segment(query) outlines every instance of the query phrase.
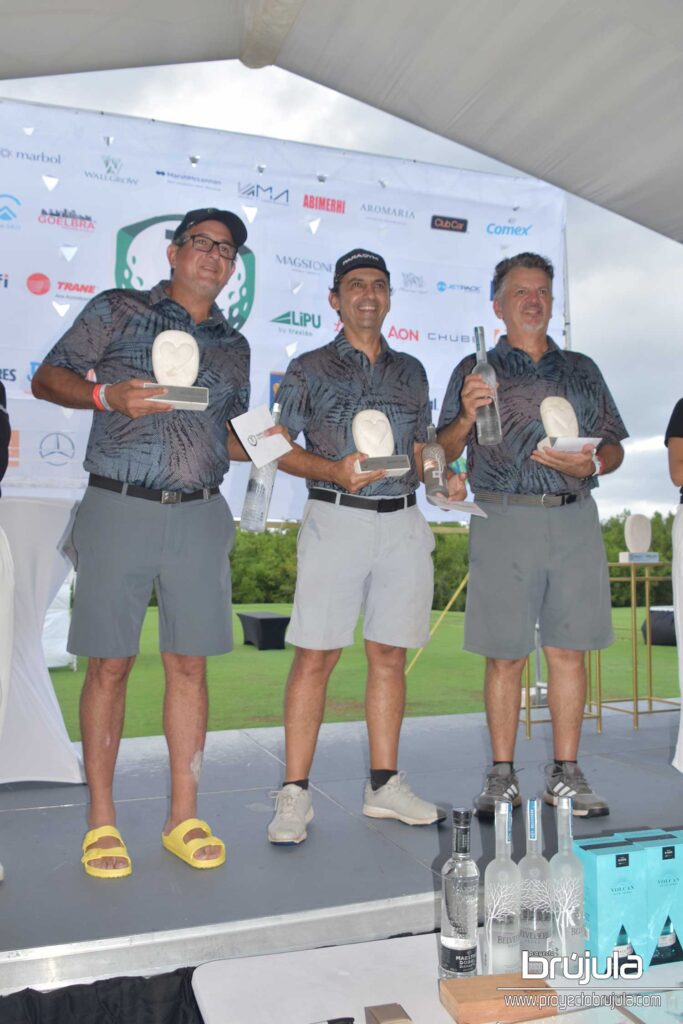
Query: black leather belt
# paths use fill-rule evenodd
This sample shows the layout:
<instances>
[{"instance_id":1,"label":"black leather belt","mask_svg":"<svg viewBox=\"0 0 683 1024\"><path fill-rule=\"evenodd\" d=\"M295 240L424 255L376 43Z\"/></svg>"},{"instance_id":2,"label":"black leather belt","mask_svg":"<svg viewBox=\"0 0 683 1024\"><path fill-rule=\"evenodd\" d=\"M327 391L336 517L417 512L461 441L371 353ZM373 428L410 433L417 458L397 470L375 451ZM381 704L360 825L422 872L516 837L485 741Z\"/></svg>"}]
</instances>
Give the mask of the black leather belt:
<instances>
[{"instance_id":1,"label":"black leather belt","mask_svg":"<svg viewBox=\"0 0 683 1024\"><path fill-rule=\"evenodd\" d=\"M338 504L344 506L382 513L393 512L414 506L416 502L416 496L414 492L410 494L394 498L367 498L325 488L311 488L308 493L309 499Z\"/></svg>"},{"instance_id":2,"label":"black leather belt","mask_svg":"<svg viewBox=\"0 0 683 1024\"><path fill-rule=\"evenodd\" d=\"M150 489L92 474L89 477L89 486L103 489L135 497L167 504L185 503L189 501L204 500L219 493L219 487L206 488L191 492Z\"/></svg>"},{"instance_id":3,"label":"black leather belt","mask_svg":"<svg viewBox=\"0 0 683 1024\"><path fill-rule=\"evenodd\" d=\"M489 503L525 506L560 507L584 500L591 495L590 489L578 492L568 493L520 494L510 494L499 492L480 491L475 493L474 498L475 503Z\"/></svg>"}]
</instances>

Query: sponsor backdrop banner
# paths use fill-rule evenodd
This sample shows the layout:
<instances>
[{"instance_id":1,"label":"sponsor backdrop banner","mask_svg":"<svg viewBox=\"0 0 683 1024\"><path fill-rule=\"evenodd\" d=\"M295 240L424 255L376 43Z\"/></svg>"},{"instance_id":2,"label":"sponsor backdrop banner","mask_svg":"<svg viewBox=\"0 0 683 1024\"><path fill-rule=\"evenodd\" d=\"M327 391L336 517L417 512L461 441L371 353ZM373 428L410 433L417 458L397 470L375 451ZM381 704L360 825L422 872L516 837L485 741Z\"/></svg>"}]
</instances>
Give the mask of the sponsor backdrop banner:
<instances>
[{"instance_id":1,"label":"sponsor backdrop banner","mask_svg":"<svg viewBox=\"0 0 683 1024\"><path fill-rule=\"evenodd\" d=\"M112 287L148 289L167 274L165 250L173 230L187 209L210 206L233 209L248 223L249 239L239 254L237 271L217 301L230 321L250 339L252 353L252 404L271 403L290 358L332 340L340 325L327 300L335 258L358 245L383 253L391 272L393 296L384 331L391 346L420 358L428 373L435 423L453 365L473 349L473 326L483 324L491 348L501 328L490 307L490 282L493 266L502 258L527 249L550 256L556 267L554 337L562 343L565 202L563 192L533 179L504 177L218 131L0 100L0 306L3 328L0 337L0 376L6 388L14 433L5 493L78 497L86 481L82 463L92 414L35 401L30 394L30 379L44 356L95 292ZM305 497L303 482L278 474L271 510L272 518L299 518ZM229 473L223 489L236 517L240 513L249 467L237 464ZM430 519L446 515L421 502Z\"/></svg>"}]
</instances>

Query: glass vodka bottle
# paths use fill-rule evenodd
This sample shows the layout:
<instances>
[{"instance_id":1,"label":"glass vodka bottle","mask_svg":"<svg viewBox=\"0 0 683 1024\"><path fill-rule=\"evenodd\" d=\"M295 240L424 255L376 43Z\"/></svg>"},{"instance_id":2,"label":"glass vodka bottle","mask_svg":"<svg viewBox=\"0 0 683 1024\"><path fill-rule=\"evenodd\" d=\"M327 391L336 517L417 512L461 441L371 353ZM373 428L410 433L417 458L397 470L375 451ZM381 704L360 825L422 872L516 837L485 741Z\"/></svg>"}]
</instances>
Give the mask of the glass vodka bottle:
<instances>
[{"instance_id":1,"label":"glass vodka bottle","mask_svg":"<svg viewBox=\"0 0 683 1024\"><path fill-rule=\"evenodd\" d=\"M560 797L556 810L558 851L550 860L551 889L554 923L554 942L557 953L562 956L583 955L585 947L584 907L584 881L582 864L572 849L572 800L568 797Z\"/></svg>"},{"instance_id":2,"label":"glass vodka bottle","mask_svg":"<svg viewBox=\"0 0 683 1024\"><path fill-rule=\"evenodd\" d=\"M446 464L444 449L436 439L436 428L431 424L428 429L428 439L422 450L423 478L427 497L433 497L440 496L448 499L448 490Z\"/></svg>"},{"instance_id":3,"label":"glass vodka bottle","mask_svg":"<svg viewBox=\"0 0 683 1024\"><path fill-rule=\"evenodd\" d=\"M240 529L245 532L258 533L265 532L268 514L278 463L276 459L259 468L252 464L240 520ZM280 407L276 402L272 408L272 416L275 424L279 423Z\"/></svg>"},{"instance_id":4,"label":"glass vodka bottle","mask_svg":"<svg viewBox=\"0 0 683 1024\"><path fill-rule=\"evenodd\" d=\"M480 445L489 446L500 444L502 440L502 433L498 402L495 371L488 361L483 327L475 327L474 331L477 354L477 361L472 372L480 376L493 390L493 399L489 404L479 407L476 411L476 420L477 440Z\"/></svg>"},{"instance_id":5,"label":"glass vodka bottle","mask_svg":"<svg viewBox=\"0 0 683 1024\"><path fill-rule=\"evenodd\" d=\"M547 860L542 856L541 803L536 798L527 800L526 854L519 863L521 883L521 916L520 933L521 949L536 957L546 957L550 955L552 936L552 909L550 889L550 870Z\"/></svg>"},{"instance_id":6,"label":"glass vodka bottle","mask_svg":"<svg viewBox=\"0 0 683 1024\"><path fill-rule=\"evenodd\" d=\"M495 857L486 868L484 882L486 954L486 974L494 974L520 971L520 874L518 866L511 860L512 805L507 801L497 801L495 811Z\"/></svg>"},{"instance_id":7,"label":"glass vodka bottle","mask_svg":"<svg viewBox=\"0 0 683 1024\"><path fill-rule=\"evenodd\" d=\"M453 809L453 856L442 866L442 890L440 956L440 978L465 978L476 974L477 963L479 869L470 854L470 838L471 810Z\"/></svg>"}]
</instances>

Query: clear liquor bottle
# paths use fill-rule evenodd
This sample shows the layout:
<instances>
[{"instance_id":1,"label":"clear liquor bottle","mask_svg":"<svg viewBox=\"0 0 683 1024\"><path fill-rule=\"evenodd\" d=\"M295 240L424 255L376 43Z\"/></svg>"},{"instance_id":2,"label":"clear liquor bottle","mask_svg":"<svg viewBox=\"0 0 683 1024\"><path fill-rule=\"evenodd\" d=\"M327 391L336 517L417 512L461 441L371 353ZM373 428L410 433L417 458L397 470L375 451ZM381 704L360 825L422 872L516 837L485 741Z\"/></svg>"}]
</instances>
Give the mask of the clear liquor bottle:
<instances>
[{"instance_id":1,"label":"clear liquor bottle","mask_svg":"<svg viewBox=\"0 0 683 1024\"><path fill-rule=\"evenodd\" d=\"M422 450L423 477L427 498L440 496L448 499L448 489L445 453L443 448L436 439L436 428L432 424L428 429L428 439Z\"/></svg>"},{"instance_id":2,"label":"clear liquor bottle","mask_svg":"<svg viewBox=\"0 0 683 1024\"><path fill-rule=\"evenodd\" d=\"M680 960L682 955L681 946L671 920L668 914L659 937L651 962L651 966L654 965L674 962Z\"/></svg>"},{"instance_id":3,"label":"clear liquor bottle","mask_svg":"<svg viewBox=\"0 0 683 1024\"><path fill-rule=\"evenodd\" d=\"M479 869L470 854L470 838L471 810L453 809L453 856L442 866L442 890L440 956L440 978L463 978L476 975L477 966Z\"/></svg>"},{"instance_id":4,"label":"clear liquor bottle","mask_svg":"<svg viewBox=\"0 0 683 1024\"><path fill-rule=\"evenodd\" d=\"M554 942L557 953L562 956L583 955L585 947L584 903L584 884L583 867L579 859L572 851L572 800L568 797L560 797L556 810L558 845L558 852L550 859L551 890L554 924Z\"/></svg>"},{"instance_id":5,"label":"clear liquor bottle","mask_svg":"<svg viewBox=\"0 0 683 1024\"><path fill-rule=\"evenodd\" d=\"M552 910L550 886L550 869L547 860L542 856L541 802L536 798L527 800L526 854L519 862L521 885L521 912L520 935L521 949L536 957L545 957L550 955L552 938Z\"/></svg>"},{"instance_id":6,"label":"clear liquor bottle","mask_svg":"<svg viewBox=\"0 0 683 1024\"><path fill-rule=\"evenodd\" d=\"M515 972L520 970L520 874L518 866L511 859L512 808L508 801L497 801L495 811L495 858L487 866L484 877L486 974Z\"/></svg>"},{"instance_id":7,"label":"clear liquor bottle","mask_svg":"<svg viewBox=\"0 0 683 1024\"><path fill-rule=\"evenodd\" d=\"M495 371L488 361L483 327L475 327L474 331L477 356L477 361L472 372L480 376L493 390L493 399L489 404L479 407L476 411L476 420L477 440L480 445L489 446L500 444L502 440L502 431L499 411Z\"/></svg>"},{"instance_id":8,"label":"clear liquor bottle","mask_svg":"<svg viewBox=\"0 0 683 1024\"><path fill-rule=\"evenodd\" d=\"M618 964L621 965L627 961L634 953L634 949L632 945L628 934L623 924L622 924L618 935L616 944L613 951L617 954Z\"/></svg>"},{"instance_id":9,"label":"clear liquor bottle","mask_svg":"<svg viewBox=\"0 0 683 1024\"><path fill-rule=\"evenodd\" d=\"M269 507L278 465L278 461L274 460L259 468L252 464L240 520L240 529L245 532L258 533L264 532L266 527ZM280 409L279 404L275 403L272 408L272 416L275 424L279 423Z\"/></svg>"}]
</instances>

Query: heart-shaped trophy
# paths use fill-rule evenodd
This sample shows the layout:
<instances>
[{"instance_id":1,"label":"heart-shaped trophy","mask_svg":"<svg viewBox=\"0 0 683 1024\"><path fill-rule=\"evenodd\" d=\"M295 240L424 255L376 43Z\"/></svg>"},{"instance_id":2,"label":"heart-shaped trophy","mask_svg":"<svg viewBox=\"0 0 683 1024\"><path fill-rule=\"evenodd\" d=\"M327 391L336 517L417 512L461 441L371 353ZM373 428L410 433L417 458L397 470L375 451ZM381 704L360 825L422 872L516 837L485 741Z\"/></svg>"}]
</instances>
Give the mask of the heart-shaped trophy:
<instances>
[{"instance_id":1,"label":"heart-shaped trophy","mask_svg":"<svg viewBox=\"0 0 683 1024\"><path fill-rule=\"evenodd\" d=\"M157 335L152 346L152 365L156 380L145 385L145 387L153 387L162 386L166 388L166 395L150 397L147 401L173 405L177 409L184 409L202 411L208 407L209 392L206 387L193 386L199 372L199 351L197 343L193 336L186 332L175 330L166 330Z\"/></svg>"},{"instance_id":2,"label":"heart-shaped trophy","mask_svg":"<svg viewBox=\"0 0 683 1024\"><path fill-rule=\"evenodd\" d=\"M394 438L390 422L384 413L378 410L367 409L355 414L352 424L352 435L357 450L366 454L368 458L356 461L356 471L362 473L384 470L387 476L401 477L410 470L410 461L408 455L394 455Z\"/></svg>"}]
</instances>

